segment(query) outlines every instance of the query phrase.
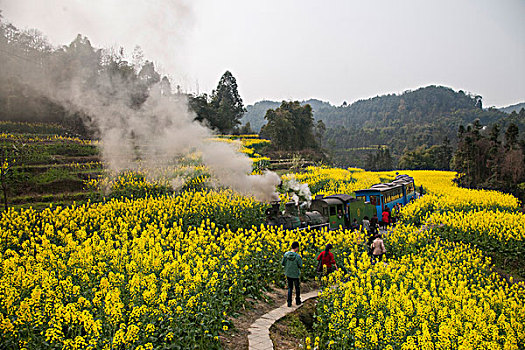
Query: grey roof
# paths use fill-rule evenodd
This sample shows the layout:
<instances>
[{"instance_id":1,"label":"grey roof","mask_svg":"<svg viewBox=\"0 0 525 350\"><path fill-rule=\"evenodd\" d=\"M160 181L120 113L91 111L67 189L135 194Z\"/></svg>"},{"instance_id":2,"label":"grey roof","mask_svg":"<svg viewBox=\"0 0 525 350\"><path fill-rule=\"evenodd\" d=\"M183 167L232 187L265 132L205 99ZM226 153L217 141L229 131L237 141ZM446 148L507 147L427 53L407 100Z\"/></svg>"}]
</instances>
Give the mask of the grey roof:
<instances>
[{"instance_id":1,"label":"grey roof","mask_svg":"<svg viewBox=\"0 0 525 350\"><path fill-rule=\"evenodd\" d=\"M339 199L344 202L347 202L353 199L354 199L351 195L345 194L334 194L336 195L332 195L324 197L325 199L328 198L335 198Z\"/></svg>"}]
</instances>

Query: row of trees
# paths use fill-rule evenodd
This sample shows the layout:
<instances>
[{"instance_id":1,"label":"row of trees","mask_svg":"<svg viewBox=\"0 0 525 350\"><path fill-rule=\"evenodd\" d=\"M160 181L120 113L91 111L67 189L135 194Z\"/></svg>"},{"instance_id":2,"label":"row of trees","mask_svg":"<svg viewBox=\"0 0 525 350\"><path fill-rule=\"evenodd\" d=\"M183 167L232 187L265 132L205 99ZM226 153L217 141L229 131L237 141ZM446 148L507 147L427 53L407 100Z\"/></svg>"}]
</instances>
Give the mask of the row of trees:
<instances>
[{"instance_id":1,"label":"row of trees","mask_svg":"<svg viewBox=\"0 0 525 350\"><path fill-rule=\"evenodd\" d=\"M56 48L51 45L42 33L35 29L21 30L3 20L0 13L0 57L2 61L0 68L0 120L10 120L56 122L69 126L74 125L75 132L88 133L83 126L82 119L90 116L72 115L59 104L54 103L47 94L42 94L39 89L56 89L60 87L66 88L72 82L80 86L83 93L87 91L113 102L118 101L134 109L139 109L153 92L168 96L173 94L169 77L159 75L152 61L145 60L140 48L136 47L130 60L127 59L123 49L98 49L92 46L88 38L79 34L70 44ZM190 107L196 114L196 120L203 122L220 133L251 132L250 127L239 130L240 120L246 110L238 91L237 83L231 72L227 71L222 76L216 89L210 94L188 95ZM176 91L180 95L180 87Z\"/></svg>"},{"instance_id":2,"label":"row of trees","mask_svg":"<svg viewBox=\"0 0 525 350\"><path fill-rule=\"evenodd\" d=\"M450 170L450 164L453 153L453 149L447 136L441 145L434 145L430 147L420 146L414 150L405 152L401 157L399 161L398 167L402 169L425 170Z\"/></svg>"},{"instance_id":3,"label":"row of trees","mask_svg":"<svg viewBox=\"0 0 525 350\"><path fill-rule=\"evenodd\" d=\"M487 131L477 119L473 124L466 127L460 126L458 132L459 143L452 161L453 169L459 173L456 179L458 185L470 188L482 188L499 190L513 193L523 200L525 193L525 140L519 140L519 128L514 124L510 124L506 129L502 138L500 126L496 123Z\"/></svg>"},{"instance_id":4,"label":"row of trees","mask_svg":"<svg viewBox=\"0 0 525 350\"><path fill-rule=\"evenodd\" d=\"M155 69L153 62L144 60L141 49L137 47L133 53L131 61L127 59L123 49L98 49L92 46L88 38L79 34L69 45L54 47L48 42L44 35L37 30L21 30L3 20L0 14L0 56L2 63L0 67L0 120L11 120L53 122L61 123L69 127L74 126L75 131L85 131L81 118L90 118L78 112L73 113L54 101L55 97L65 98L60 92L68 91L69 98L96 98L101 101L106 100L112 103L116 101L135 109L139 109L152 92L152 87L156 86L157 92L166 95L171 94L171 84L166 76L162 77ZM74 97L74 90L79 93Z\"/></svg>"}]
</instances>

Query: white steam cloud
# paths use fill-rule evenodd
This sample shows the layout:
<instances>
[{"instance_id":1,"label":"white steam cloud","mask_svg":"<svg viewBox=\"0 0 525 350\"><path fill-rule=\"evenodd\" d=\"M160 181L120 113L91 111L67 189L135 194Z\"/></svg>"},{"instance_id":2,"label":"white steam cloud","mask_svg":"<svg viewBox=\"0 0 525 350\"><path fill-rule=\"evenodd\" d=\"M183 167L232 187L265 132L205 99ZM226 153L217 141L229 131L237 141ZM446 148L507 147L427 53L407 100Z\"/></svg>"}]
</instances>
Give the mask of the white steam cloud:
<instances>
[{"instance_id":1,"label":"white steam cloud","mask_svg":"<svg viewBox=\"0 0 525 350\"><path fill-rule=\"evenodd\" d=\"M91 117L90 125L99 133L102 156L109 169L114 173L141 168L139 169L153 179L166 167L174 164L179 157L195 152L200 153L203 161L218 184L231 188L245 195L252 195L263 202L278 199L275 189L280 182L279 176L272 172L267 172L262 175L250 175L252 168L252 162L247 156L237 151L232 145L220 142L214 142L210 140L213 136L212 131L194 120L195 116L189 109L185 95L163 96L158 88L152 88L149 97L139 110L134 109L118 101L99 100L98 93L83 90L79 91L74 83L68 89L56 90L53 98L74 111L81 111ZM182 186L182 179L176 179L171 182L175 186Z\"/></svg>"},{"instance_id":2,"label":"white steam cloud","mask_svg":"<svg viewBox=\"0 0 525 350\"><path fill-rule=\"evenodd\" d=\"M240 153L231 145L210 140L214 136L212 131L195 120L195 114L190 111L186 95L166 93L159 84L149 84L151 76L137 74L138 68L128 64L121 55L92 48L88 40L80 36L69 46L56 50L48 46L41 34L34 32L29 37L34 41L31 51L21 42L7 40L4 36L0 37L0 82L9 88L11 81L16 81L21 90L28 90L33 97L44 96L70 113L83 116L84 123L100 138L101 155L108 169L114 174L127 170L139 170L151 178L158 178L161 174L166 175L166 169L177 165L180 159L187 155L199 153L204 164L210 171L215 184L229 187L241 193L254 196L263 202L278 199L275 190L281 179L275 173L267 172L262 175L251 175L252 163L248 156ZM183 18L186 10L185 2L172 1L172 6L177 6L179 14ZM183 177L175 177L169 180L175 188L183 186ZM160 42L168 38L158 36L154 38Z\"/></svg>"},{"instance_id":3,"label":"white steam cloud","mask_svg":"<svg viewBox=\"0 0 525 350\"><path fill-rule=\"evenodd\" d=\"M312 195L309 187L307 183L299 183L293 175L291 178L287 180L282 182L282 190L288 193L292 193L292 199L298 206L300 201L304 202L309 208L311 201Z\"/></svg>"}]
</instances>

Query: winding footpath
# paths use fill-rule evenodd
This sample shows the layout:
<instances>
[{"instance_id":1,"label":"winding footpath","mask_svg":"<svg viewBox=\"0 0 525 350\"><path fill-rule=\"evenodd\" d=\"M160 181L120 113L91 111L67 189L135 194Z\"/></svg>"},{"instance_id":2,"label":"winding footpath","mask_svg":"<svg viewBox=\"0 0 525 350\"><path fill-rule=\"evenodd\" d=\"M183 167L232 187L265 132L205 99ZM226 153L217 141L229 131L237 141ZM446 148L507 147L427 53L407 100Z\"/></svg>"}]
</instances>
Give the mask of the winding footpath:
<instances>
[{"instance_id":1,"label":"winding footpath","mask_svg":"<svg viewBox=\"0 0 525 350\"><path fill-rule=\"evenodd\" d=\"M293 305L289 308L285 302L284 304L277 308L270 311L262 316L253 323L251 325L249 329L248 342L248 350L274 350L273 342L270 337L270 327L281 318L301 307L303 305ZM303 303L307 300L318 296L320 290L314 290L301 295ZM380 234L385 234L388 230L379 229Z\"/></svg>"},{"instance_id":2,"label":"winding footpath","mask_svg":"<svg viewBox=\"0 0 525 350\"><path fill-rule=\"evenodd\" d=\"M252 324L248 330L249 331L248 340L248 346L249 350L272 350L274 349L272 341L270 337L270 327L277 321L283 317L301 307L301 305L295 305L288 307L286 303L281 306L263 315ZM307 300L318 296L319 290L314 290L301 296L303 303Z\"/></svg>"}]
</instances>

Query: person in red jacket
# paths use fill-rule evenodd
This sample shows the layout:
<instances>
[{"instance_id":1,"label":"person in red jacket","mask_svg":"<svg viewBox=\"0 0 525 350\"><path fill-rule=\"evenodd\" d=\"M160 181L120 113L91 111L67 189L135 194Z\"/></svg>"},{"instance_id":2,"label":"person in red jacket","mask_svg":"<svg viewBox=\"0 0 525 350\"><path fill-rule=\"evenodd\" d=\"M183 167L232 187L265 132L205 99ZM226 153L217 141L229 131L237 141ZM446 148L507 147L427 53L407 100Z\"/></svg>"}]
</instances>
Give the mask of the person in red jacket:
<instances>
[{"instance_id":1,"label":"person in red jacket","mask_svg":"<svg viewBox=\"0 0 525 350\"><path fill-rule=\"evenodd\" d=\"M386 207L382 214L382 219L383 229L387 230L386 229L390 223L390 212L388 207Z\"/></svg>"},{"instance_id":2,"label":"person in red jacket","mask_svg":"<svg viewBox=\"0 0 525 350\"><path fill-rule=\"evenodd\" d=\"M317 258L318 264L318 271L320 274L324 274L324 266L326 266L326 274L328 274L335 270L337 267L335 261L334 255L329 251L334 247L330 244L327 244L325 250L320 253Z\"/></svg>"}]
</instances>

